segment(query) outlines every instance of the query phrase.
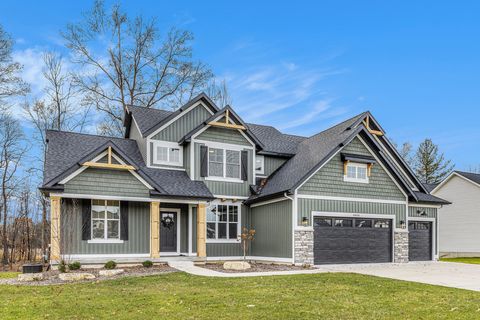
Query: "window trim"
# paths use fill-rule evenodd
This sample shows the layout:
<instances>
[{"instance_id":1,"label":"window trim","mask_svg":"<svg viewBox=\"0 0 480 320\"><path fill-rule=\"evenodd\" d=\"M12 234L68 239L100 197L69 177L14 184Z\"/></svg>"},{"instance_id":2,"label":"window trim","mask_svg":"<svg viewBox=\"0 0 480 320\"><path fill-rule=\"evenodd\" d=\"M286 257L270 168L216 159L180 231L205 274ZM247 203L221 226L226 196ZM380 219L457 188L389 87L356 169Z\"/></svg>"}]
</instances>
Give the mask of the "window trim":
<instances>
[{"instance_id":1,"label":"window trim","mask_svg":"<svg viewBox=\"0 0 480 320\"><path fill-rule=\"evenodd\" d=\"M121 206L119 200L101 199L91 199L90 220L91 228L90 233L90 240L87 240L87 243L91 244L98 243L124 243L124 240L121 240ZM103 201L105 210L104 213L104 239L100 238L94 239L93 234L93 221L101 219L94 219L92 214L94 205L93 201ZM106 214L107 206L107 201L118 201L118 219L108 219ZM119 226L118 227L118 238L108 238L108 220L113 220L118 221Z\"/></svg>"},{"instance_id":2,"label":"window trim","mask_svg":"<svg viewBox=\"0 0 480 320\"><path fill-rule=\"evenodd\" d=\"M207 224L214 222L210 222L206 219L205 227L206 243L240 243L239 237L241 233L241 222L242 208L241 204L236 204L231 201L227 201L221 202L216 200L211 202L207 208L214 205L218 207L218 205L235 206L238 208L237 211L238 216L237 217L237 238L233 239L226 238L224 239L218 239L218 215L215 224L216 228L215 233L216 239L208 238L207 231ZM229 231L228 227L230 223L229 220L229 212L227 208L227 222L225 222L227 225L227 236L229 235Z\"/></svg>"},{"instance_id":3,"label":"window trim","mask_svg":"<svg viewBox=\"0 0 480 320\"><path fill-rule=\"evenodd\" d=\"M224 146L212 146L207 145L207 168L208 176L203 179L213 181L221 181L239 183L243 183L245 182L241 179L242 175L242 151L237 148L231 148ZM223 154L223 176L210 176L210 149L215 149L222 150ZM237 178L227 177L226 175L227 159L226 155L227 151L236 152L239 154L239 177Z\"/></svg>"},{"instance_id":4,"label":"window trim","mask_svg":"<svg viewBox=\"0 0 480 320\"><path fill-rule=\"evenodd\" d=\"M153 149L152 152L153 153L152 162L153 165L164 165L182 167L183 165L183 146L180 146L178 143L174 142L156 140L152 140ZM167 156L169 160L170 158L170 154L171 148L175 148L179 149L179 161L177 162L163 161L159 161L157 160L157 156L158 152L157 147L164 147L168 148Z\"/></svg>"},{"instance_id":5,"label":"window trim","mask_svg":"<svg viewBox=\"0 0 480 320\"><path fill-rule=\"evenodd\" d=\"M265 159L264 155L255 155L254 168L255 166L255 173L261 175L265 174ZM256 167L256 162L257 158L261 159L261 170L257 170Z\"/></svg>"},{"instance_id":6,"label":"window trim","mask_svg":"<svg viewBox=\"0 0 480 320\"><path fill-rule=\"evenodd\" d=\"M368 170L368 165L364 163L350 162L347 165L347 171L344 175L344 181L347 182L363 183L367 184L369 183ZM355 178L348 177L348 168L351 167L355 167L355 171L357 177ZM364 168L366 172L365 177L365 179L358 178L358 168Z\"/></svg>"}]
</instances>

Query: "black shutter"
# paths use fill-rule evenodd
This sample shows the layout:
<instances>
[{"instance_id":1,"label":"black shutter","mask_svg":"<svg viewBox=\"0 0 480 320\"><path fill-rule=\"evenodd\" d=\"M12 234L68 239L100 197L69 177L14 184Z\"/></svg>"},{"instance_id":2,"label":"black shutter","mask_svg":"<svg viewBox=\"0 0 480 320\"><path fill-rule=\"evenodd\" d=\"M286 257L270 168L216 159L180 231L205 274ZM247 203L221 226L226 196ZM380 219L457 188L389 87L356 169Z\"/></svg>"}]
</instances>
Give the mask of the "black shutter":
<instances>
[{"instance_id":1,"label":"black shutter","mask_svg":"<svg viewBox=\"0 0 480 320\"><path fill-rule=\"evenodd\" d=\"M82 199L82 240L90 240L91 238L91 200L89 199Z\"/></svg>"},{"instance_id":2,"label":"black shutter","mask_svg":"<svg viewBox=\"0 0 480 320\"><path fill-rule=\"evenodd\" d=\"M244 150L245 151L241 151L241 176L242 180L247 181L248 181L248 151Z\"/></svg>"},{"instance_id":3,"label":"black shutter","mask_svg":"<svg viewBox=\"0 0 480 320\"><path fill-rule=\"evenodd\" d=\"M121 231L120 238L122 240L128 240L128 233L129 235L128 226L128 216L129 218L128 205L129 203L126 201L121 201L120 204L120 224L121 222L120 233Z\"/></svg>"},{"instance_id":4,"label":"black shutter","mask_svg":"<svg viewBox=\"0 0 480 320\"><path fill-rule=\"evenodd\" d=\"M203 146L200 146L200 176L203 177L207 177L208 175L208 148L209 147L201 145Z\"/></svg>"}]
</instances>

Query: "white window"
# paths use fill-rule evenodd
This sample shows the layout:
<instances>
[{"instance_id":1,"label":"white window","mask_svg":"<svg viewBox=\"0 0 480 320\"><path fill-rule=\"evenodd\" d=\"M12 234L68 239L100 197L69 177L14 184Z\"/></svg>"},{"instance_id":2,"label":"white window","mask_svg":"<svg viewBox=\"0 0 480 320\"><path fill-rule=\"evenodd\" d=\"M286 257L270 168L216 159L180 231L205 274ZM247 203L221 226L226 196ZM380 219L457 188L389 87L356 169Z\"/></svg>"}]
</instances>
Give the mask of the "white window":
<instances>
[{"instance_id":1,"label":"white window","mask_svg":"<svg viewBox=\"0 0 480 320\"><path fill-rule=\"evenodd\" d=\"M111 200L92 200L91 215L91 240L120 240L120 202Z\"/></svg>"},{"instance_id":2,"label":"white window","mask_svg":"<svg viewBox=\"0 0 480 320\"><path fill-rule=\"evenodd\" d=\"M368 183L368 177L367 170L368 172L367 164L361 163L348 163L347 166L346 171L346 175L344 175L344 181L351 182Z\"/></svg>"},{"instance_id":3,"label":"white window","mask_svg":"<svg viewBox=\"0 0 480 320\"><path fill-rule=\"evenodd\" d=\"M172 142L160 141L154 141L152 145L153 147L153 164L162 165L166 165L183 166L183 148L176 143Z\"/></svg>"},{"instance_id":4,"label":"white window","mask_svg":"<svg viewBox=\"0 0 480 320\"><path fill-rule=\"evenodd\" d=\"M230 241L234 240L236 241L240 231L239 207L238 205L220 204L213 204L207 208L207 239L211 240Z\"/></svg>"},{"instance_id":5,"label":"white window","mask_svg":"<svg viewBox=\"0 0 480 320\"><path fill-rule=\"evenodd\" d=\"M209 177L220 178L223 180L234 181L241 181L241 152L237 150L222 149L216 148L208 148L208 173Z\"/></svg>"},{"instance_id":6,"label":"white window","mask_svg":"<svg viewBox=\"0 0 480 320\"><path fill-rule=\"evenodd\" d=\"M264 156L260 155L256 155L255 162L255 172L258 174L264 174Z\"/></svg>"}]
</instances>

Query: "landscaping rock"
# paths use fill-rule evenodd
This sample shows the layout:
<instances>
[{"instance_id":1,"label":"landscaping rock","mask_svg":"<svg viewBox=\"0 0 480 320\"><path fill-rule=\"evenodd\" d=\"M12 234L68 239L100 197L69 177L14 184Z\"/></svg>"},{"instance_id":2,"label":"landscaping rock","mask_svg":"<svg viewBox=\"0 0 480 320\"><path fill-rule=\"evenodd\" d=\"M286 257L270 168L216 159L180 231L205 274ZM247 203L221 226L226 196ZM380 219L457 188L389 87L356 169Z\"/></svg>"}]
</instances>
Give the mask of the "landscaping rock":
<instances>
[{"instance_id":1,"label":"landscaping rock","mask_svg":"<svg viewBox=\"0 0 480 320\"><path fill-rule=\"evenodd\" d=\"M122 269L112 269L108 270L101 270L99 271L99 275L102 276L109 277L117 275L124 273L124 270Z\"/></svg>"},{"instance_id":2,"label":"landscaping rock","mask_svg":"<svg viewBox=\"0 0 480 320\"><path fill-rule=\"evenodd\" d=\"M19 274L17 279L19 280L17 281L26 282L39 281L43 280L43 274L41 273L28 273L24 274Z\"/></svg>"},{"instance_id":3,"label":"landscaping rock","mask_svg":"<svg viewBox=\"0 0 480 320\"><path fill-rule=\"evenodd\" d=\"M246 270L251 268L250 264L248 262L242 261L228 261L224 263L223 268L227 270Z\"/></svg>"},{"instance_id":4,"label":"landscaping rock","mask_svg":"<svg viewBox=\"0 0 480 320\"><path fill-rule=\"evenodd\" d=\"M67 281L73 281L90 280L95 279L95 276L93 274L89 273L62 273L58 276L60 280Z\"/></svg>"}]
</instances>

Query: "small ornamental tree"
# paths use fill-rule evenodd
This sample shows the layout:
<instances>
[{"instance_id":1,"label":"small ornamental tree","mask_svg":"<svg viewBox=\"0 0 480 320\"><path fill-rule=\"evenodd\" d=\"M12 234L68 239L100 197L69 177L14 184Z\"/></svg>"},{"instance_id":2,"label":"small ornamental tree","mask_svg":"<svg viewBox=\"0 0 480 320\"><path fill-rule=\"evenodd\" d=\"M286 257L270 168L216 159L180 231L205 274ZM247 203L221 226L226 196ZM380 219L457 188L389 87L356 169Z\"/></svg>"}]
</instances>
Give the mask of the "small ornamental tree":
<instances>
[{"instance_id":1,"label":"small ornamental tree","mask_svg":"<svg viewBox=\"0 0 480 320\"><path fill-rule=\"evenodd\" d=\"M249 246L252 241L254 241L254 237L256 232L254 229L249 229L245 227L242 227L242 232L240 236L241 244L243 252L243 259L245 262L246 258L246 254Z\"/></svg>"}]
</instances>

